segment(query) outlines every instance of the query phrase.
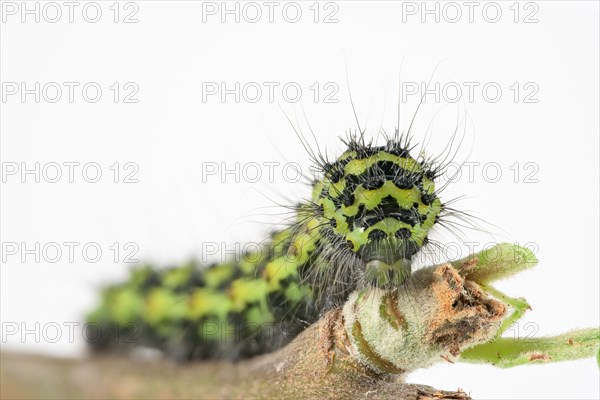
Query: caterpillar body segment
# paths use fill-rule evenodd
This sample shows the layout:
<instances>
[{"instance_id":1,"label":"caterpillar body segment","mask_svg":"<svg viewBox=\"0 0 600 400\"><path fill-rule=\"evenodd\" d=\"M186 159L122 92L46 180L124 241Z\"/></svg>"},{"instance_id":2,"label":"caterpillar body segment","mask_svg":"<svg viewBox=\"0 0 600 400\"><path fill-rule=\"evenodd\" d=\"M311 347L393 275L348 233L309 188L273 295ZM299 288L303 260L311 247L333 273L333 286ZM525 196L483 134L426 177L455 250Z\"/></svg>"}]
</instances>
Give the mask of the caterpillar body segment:
<instances>
[{"instance_id":1,"label":"caterpillar body segment","mask_svg":"<svg viewBox=\"0 0 600 400\"><path fill-rule=\"evenodd\" d=\"M91 344L94 349L129 349L140 345L158 349L179 360L212 357L238 359L270 351L287 343L328 309L342 305L353 291L371 286L386 289L402 285L411 274L411 259L428 241L428 234L444 212L434 181L443 167L420 154L416 159L410 155L412 148L407 138L397 134L383 146L375 146L355 136L343 141L347 150L332 163L321 157L317 166L322 176L313 182L311 199L296 206L296 221L285 229L275 232L264 246L228 262L206 266L194 264L164 270L142 267L134 270L128 282L105 289L101 304L87 319L102 327L102 335Z\"/></svg>"},{"instance_id":2,"label":"caterpillar body segment","mask_svg":"<svg viewBox=\"0 0 600 400\"><path fill-rule=\"evenodd\" d=\"M287 255L291 237L289 229L273 234L273 241L257 250L240 256L240 260L206 266L199 265L193 261L184 266L161 270L148 266L135 268L127 282L107 288L102 293L101 306L88 316L88 322L99 328L100 336L91 342L93 350L133 350L139 347L159 349L172 359L183 360L202 358L222 358L237 359L267 352L282 346L304 329L305 324L314 322L318 316L309 286L302 283L301 274L307 263L310 251L304 256L305 260Z\"/></svg>"}]
</instances>

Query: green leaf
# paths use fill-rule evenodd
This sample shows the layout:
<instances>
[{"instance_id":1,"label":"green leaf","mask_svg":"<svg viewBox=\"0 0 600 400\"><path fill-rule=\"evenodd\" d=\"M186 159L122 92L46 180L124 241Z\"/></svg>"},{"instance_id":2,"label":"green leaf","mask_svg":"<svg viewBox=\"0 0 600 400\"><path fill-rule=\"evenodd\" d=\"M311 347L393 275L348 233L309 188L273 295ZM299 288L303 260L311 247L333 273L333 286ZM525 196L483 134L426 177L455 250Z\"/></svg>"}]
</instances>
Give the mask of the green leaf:
<instances>
[{"instance_id":1,"label":"green leaf","mask_svg":"<svg viewBox=\"0 0 600 400\"><path fill-rule=\"evenodd\" d=\"M467 279L480 284L485 284L514 275L524 270L531 268L537 264L538 260L534 254L530 249L515 244L507 243L502 243L493 247L452 263L453 267L457 269L461 275Z\"/></svg>"},{"instance_id":2,"label":"green leaf","mask_svg":"<svg viewBox=\"0 0 600 400\"><path fill-rule=\"evenodd\" d=\"M589 328L569 332L558 336L537 338L501 338L491 342L475 346L462 352L460 356L460 361L472 363L488 363L503 368L507 368L525 364L542 363L573 360L592 357L600 351L600 328Z\"/></svg>"}]
</instances>

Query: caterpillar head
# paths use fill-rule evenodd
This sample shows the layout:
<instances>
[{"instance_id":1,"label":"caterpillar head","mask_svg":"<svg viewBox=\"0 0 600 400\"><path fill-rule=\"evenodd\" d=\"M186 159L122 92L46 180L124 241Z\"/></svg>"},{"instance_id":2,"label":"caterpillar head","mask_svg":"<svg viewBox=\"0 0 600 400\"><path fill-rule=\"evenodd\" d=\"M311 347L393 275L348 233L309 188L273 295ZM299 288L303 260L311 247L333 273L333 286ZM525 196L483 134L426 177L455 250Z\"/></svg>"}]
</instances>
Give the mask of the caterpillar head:
<instances>
[{"instance_id":1,"label":"caterpillar head","mask_svg":"<svg viewBox=\"0 0 600 400\"><path fill-rule=\"evenodd\" d=\"M411 272L411 259L428 241L428 234L438 219L442 206L435 189L434 180L439 170L419 154L415 159L410 153L412 149L406 138L397 136L382 146L374 146L361 139L351 138L345 142L347 149L336 161L323 163L323 178L314 184L312 201L317 210L321 235L324 241L322 254L328 255L330 263L336 263L349 274L358 274L352 278L361 286L371 285L382 288L394 287L404 282ZM348 264L352 265L352 272L346 269Z\"/></svg>"}]
</instances>

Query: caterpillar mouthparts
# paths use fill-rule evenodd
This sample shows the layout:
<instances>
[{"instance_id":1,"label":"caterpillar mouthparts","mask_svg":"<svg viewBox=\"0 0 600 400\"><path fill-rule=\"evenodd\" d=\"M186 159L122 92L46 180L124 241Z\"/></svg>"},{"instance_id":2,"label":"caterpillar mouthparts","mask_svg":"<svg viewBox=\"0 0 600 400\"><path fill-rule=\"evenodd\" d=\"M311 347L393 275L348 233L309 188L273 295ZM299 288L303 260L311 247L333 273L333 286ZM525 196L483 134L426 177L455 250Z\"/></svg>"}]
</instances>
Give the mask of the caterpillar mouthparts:
<instances>
[{"instance_id":1,"label":"caterpillar mouthparts","mask_svg":"<svg viewBox=\"0 0 600 400\"><path fill-rule=\"evenodd\" d=\"M372 286L384 289L389 289L400 286L402 284L410 277L412 270L410 260L405 259L401 259L391 263L387 263L379 260L372 260L366 263L365 268L365 280Z\"/></svg>"}]
</instances>

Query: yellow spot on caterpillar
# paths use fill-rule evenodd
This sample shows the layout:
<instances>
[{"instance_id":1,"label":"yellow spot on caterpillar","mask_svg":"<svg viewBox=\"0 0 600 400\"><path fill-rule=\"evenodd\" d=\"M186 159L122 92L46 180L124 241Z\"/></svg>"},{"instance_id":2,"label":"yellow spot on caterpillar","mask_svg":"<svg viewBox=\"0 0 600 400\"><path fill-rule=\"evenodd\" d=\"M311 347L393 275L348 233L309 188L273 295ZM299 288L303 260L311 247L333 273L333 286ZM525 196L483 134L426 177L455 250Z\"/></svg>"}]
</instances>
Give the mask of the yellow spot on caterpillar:
<instances>
[{"instance_id":1,"label":"yellow spot on caterpillar","mask_svg":"<svg viewBox=\"0 0 600 400\"><path fill-rule=\"evenodd\" d=\"M407 189L400 189L391 181L387 180L380 189L372 190L368 190L361 186L357 187L354 192L355 198L355 202L350 206L342 206L342 210L345 215L352 216L356 215L360 204L364 205L366 209L371 210L379 206L383 198L391 196L397 201L400 206L406 209L410 209L413 205L415 203L421 204L421 194L417 188ZM424 207L428 208L428 206L422 205Z\"/></svg>"},{"instance_id":2,"label":"yellow spot on caterpillar","mask_svg":"<svg viewBox=\"0 0 600 400\"><path fill-rule=\"evenodd\" d=\"M267 310L260 307L255 306L248 309L245 313L245 318L248 323L258 325L254 327L259 329L264 328L260 325L267 323L274 322L274 318L272 314Z\"/></svg>"},{"instance_id":3,"label":"yellow spot on caterpillar","mask_svg":"<svg viewBox=\"0 0 600 400\"><path fill-rule=\"evenodd\" d=\"M244 310L246 304L257 302L263 303L266 307L266 302L268 294L268 285L266 281L262 279L238 279L232 283L229 292L232 303L233 310L238 312Z\"/></svg>"},{"instance_id":4,"label":"yellow spot on caterpillar","mask_svg":"<svg viewBox=\"0 0 600 400\"><path fill-rule=\"evenodd\" d=\"M187 318L194 320L210 315L215 315L221 320L225 320L227 314L232 308L232 301L224 292L208 288L198 288L192 294L188 302L188 307Z\"/></svg>"},{"instance_id":5,"label":"yellow spot on caterpillar","mask_svg":"<svg viewBox=\"0 0 600 400\"><path fill-rule=\"evenodd\" d=\"M309 287L300 285L296 283L291 283L289 287L285 291L285 298L293 303L295 303L301 300L306 297L311 295L311 291Z\"/></svg>"},{"instance_id":6,"label":"yellow spot on caterpillar","mask_svg":"<svg viewBox=\"0 0 600 400\"><path fill-rule=\"evenodd\" d=\"M173 293L171 290L164 288L155 288L148 293L142 315L143 319L150 325L157 325L168 320L182 319L187 314L187 307L186 298L182 295Z\"/></svg>"},{"instance_id":7,"label":"yellow spot on caterpillar","mask_svg":"<svg viewBox=\"0 0 600 400\"><path fill-rule=\"evenodd\" d=\"M405 158L390 154L383 151L363 159L357 160L359 159L352 160L348 162L344 169L345 175L348 174L360 175L373 165L380 161L390 161L408 171L417 173L422 172L422 166L417 161L412 158Z\"/></svg>"},{"instance_id":8,"label":"yellow spot on caterpillar","mask_svg":"<svg viewBox=\"0 0 600 400\"><path fill-rule=\"evenodd\" d=\"M142 298L136 290L129 288L121 288L107 292L107 306L110 318L120 325L124 325L133 322L142 310L143 306Z\"/></svg>"},{"instance_id":9,"label":"yellow spot on caterpillar","mask_svg":"<svg viewBox=\"0 0 600 400\"><path fill-rule=\"evenodd\" d=\"M231 263L224 263L226 264L216 265L210 268L207 268L204 272L204 280L207 287L212 288L217 288L223 283L230 279L233 275L235 271L235 266Z\"/></svg>"},{"instance_id":10,"label":"yellow spot on caterpillar","mask_svg":"<svg viewBox=\"0 0 600 400\"><path fill-rule=\"evenodd\" d=\"M193 271L193 265L188 265L178 268L174 268L166 271L163 277L163 285L168 288L175 288L184 285L190 278Z\"/></svg>"},{"instance_id":11,"label":"yellow spot on caterpillar","mask_svg":"<svg viewBox=\"0 0 600 400\"><path fill-rule=\"evenodd\" d=\"M268 283L269 292L279 290L280 286L280 281L292 275L297 275L297 269L296 271L297 263L288 262L287 257L280 257L267 264L263 273L264 277Z\"/></svg>"}]
</instances>

